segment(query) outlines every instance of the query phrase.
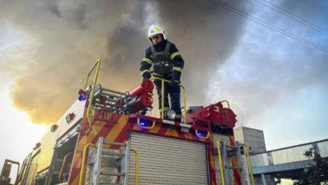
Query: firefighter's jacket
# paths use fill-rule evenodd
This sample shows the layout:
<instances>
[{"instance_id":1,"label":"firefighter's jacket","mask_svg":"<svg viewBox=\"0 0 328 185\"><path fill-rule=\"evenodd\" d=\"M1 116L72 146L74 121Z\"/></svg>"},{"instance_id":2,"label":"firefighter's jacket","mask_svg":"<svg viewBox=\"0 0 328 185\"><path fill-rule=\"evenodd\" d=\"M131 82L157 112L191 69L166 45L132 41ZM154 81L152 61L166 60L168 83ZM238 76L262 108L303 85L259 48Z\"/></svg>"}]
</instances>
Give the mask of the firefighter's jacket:
<instances>
[{"instance_id":1,"label":"firefighter's jacket","mask_svg":"<svg viewBox=\"0 0 328 185\"><path fill-rule=\"evenodd\" d=\"M164 40L157 44L158 45L153 45L147 48L145 52L145 56L142 61L140 65L141 65L140 70L142 75L144 79L149 79L151 76L151 67L153 66L154 69L153 76L160 77L166 79L172 79L180 81L181 72L182 72L184 65L184 61L177 48L174 43L171 42L167 40ZM167 58L168 62L172 65L171 71L168 73L160 74L163 70L161 70L161 72L156 73L156 64L158 64L158 62L164 62L161 60L166 60ZM167 69L164 70L167 72ZM163 53L165 53L164 55L163 57ZM160 56L158 57L155 56Z\"/></svg>"}]
</instances>

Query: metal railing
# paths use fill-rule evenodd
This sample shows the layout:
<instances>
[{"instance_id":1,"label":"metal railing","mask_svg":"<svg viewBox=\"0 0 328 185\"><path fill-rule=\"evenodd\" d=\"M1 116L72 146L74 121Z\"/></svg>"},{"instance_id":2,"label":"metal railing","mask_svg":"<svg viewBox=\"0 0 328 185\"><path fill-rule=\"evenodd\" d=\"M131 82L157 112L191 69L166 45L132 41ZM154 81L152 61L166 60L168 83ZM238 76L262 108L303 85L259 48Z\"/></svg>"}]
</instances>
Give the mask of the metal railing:
<instances>
[{"instance_id":1,"label":"metal railing","mask_svg":"<svg viewBox=\"0 0 328 185\"><path fill-rule=\"evenodd\" d=\"M251 160L253 167L262 167L274 165L283 165L281 164L300 162L310 160L305 156L303 155L305 151L309 150L311 147L319 152L321 157L328 157L328 139L323 139L325 140L322 140L306 143L301 144L293 146L290 146L273 150L259 153L255 154L252 154L251 159ZM312 160L312 158L309 159Z\"/></svg>"},{"instance_id":2,"label":"metal railing","mask_svg":"<svg viewBox=\"0 0 328 185\"><path fill-rule=\"evenodd\" d=\"M253 174L252 165L250 159L249 151L249 147L246 145L242 143L239 144L244 147L246 150L246 156L248 164L248 167L250 174L252 182L252 185L255 185Z\"/></svg>"},{"instance_id":3,"label":"metal railing","mask_svg":"<svg viewBox=\"0 0 328 185\"><path fill-rule=\"evenodd\" d=\"M94 92L96 85L99 73L101 62L101 61L102 60L98 59L91 69L87 75L87 77L85 82L84 91L87 87L87 84L89 80L90 75L95 68L97 67L95 74L94 80L91 89L91 93L89 95L89 104L87 110L87 117L89 125L89 127L87 131L86 130L86 135L88 135L92 129L92 123L91 116L92 116L94 112L93 109L91 109L93 101L94 96Z\"/></svg>"},{"instance_id":4,"label":"metal railing","mask_svg":"<svg viewBox=\"0 0 328 185\"><path fill-rule=\"evenodd\" d=\"M149 79L152 80L160 80L162 84L160 85L162 85L161 100L162 105L161 108L161 117L164 118L164 91L165 93L164 89L164 85L165 83L169 83L171 81L161 78L157 77L153 77ZM184 123L188 122L186 120L186 114L187 116L186 109L186 94L185 87L181 84L178 85L183 89L183 101L184 107L183 105L184 113Z\"/></svg>"},{"instance_id":5,"label":"metal railing","mask_svg":"<svg viewBox=\"0 0 328 185\"><path fill-rule=\"evenodd\" d=\"M89 127L87 131L86 130L86 135L87 135L91 132L92 128L92 117L94 113L92 106L94 95L94 91L96 86L100 68L101 62L101 61L99 58L89 71L86 78L84 86L84 90L87 88L88 82L91 74L96 67L96 70L93 83L91 87L91 91L89 95L89 103L87 109L87 114L86 114L89 125ZM171 81L167 80L157 77L153 77L149 80L160 80L162 83L162 93L161 91L162 97L162 102L161 117L164 118L164 83L167 83ZM181 84L178 85L183 89L183 101L184 107L183 105L184 113L184 123L186 123L186 94L185 87ZM151 126L153 129L154 124L153 122L153 125Z\"/></svg>"},{"instance_id":6,"label":"metal railing","mask_svg":"<svg viewBox=\"0 0 328 185\"><path fill-rule=\"evenodd\" d=\"M87 152L87 150L91 147L97 148L96 147L96 145L94 144L89 143L85 145L83 149L82 160L80 175L79 180L79 185L84 185L84 179L86 168Z\"/></svg>"},{"instance_id":7,"label":"metal railing","mask_svg":"<svg viewBox=\"0 0 328 185\"><path fill-rule=\"evenodd\" d=\"M219 139L218 139L216 143L217 143L218 155L218 161L220 165L220 173L222 181L222 185L226 185L225 181L225 177L223 167L223 162L221 153L220 148L221 150L221 142L223 145L223 141Z\"/></svg>"},{"instance_id":8,"label":"metal railing","mask_svg":"<svg viewBox=\"0 0 328 185\"><path fill-rule=\"evenodd\" d=\"M223 100L219 102L222 102L220 103L225 102L226 103L229 109L230 109L230 104L228 100Z\"/></svg>"}]
</instances>

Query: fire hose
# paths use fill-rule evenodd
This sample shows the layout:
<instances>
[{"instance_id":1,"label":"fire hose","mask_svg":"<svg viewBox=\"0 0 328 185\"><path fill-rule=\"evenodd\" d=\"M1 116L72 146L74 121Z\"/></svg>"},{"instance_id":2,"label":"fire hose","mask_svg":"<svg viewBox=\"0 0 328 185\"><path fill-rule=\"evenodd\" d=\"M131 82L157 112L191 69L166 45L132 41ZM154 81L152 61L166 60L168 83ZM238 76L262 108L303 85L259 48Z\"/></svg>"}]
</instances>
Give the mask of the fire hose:
<instances>
[{"instance_id":1,"label":"fire hose","mask_svg":"<svg viewBox=\"0 0 328 185\"><path fill-rule=\"evenodd\" d=\"M122 114L127 114L136 113L145 109L151 108L153 101L152 95L151 94L154 88L153 83L149 80L145 80L131 91L122 92L110 89L104 88L99 84L95 87L94 92L94 97L92 103L93 108L106 110L110 112ZM79 90L79 94L87 94L87 92Z\"/></svg>"}]
</instances>

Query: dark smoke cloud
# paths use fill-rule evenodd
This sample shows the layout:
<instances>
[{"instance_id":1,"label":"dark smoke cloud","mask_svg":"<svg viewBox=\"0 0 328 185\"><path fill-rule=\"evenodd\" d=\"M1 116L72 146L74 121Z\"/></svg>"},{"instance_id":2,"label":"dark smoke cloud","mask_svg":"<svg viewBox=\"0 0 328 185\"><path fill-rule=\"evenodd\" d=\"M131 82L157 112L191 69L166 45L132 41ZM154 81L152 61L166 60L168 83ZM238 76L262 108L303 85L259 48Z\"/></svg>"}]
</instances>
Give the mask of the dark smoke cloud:
<instances>
[{"instance_id":1,"label":"dark smoke cloud","mask_svg":"<svg viewBox=\"0 0 328 185\"><path fill-rule=\"evenodd\" d=\"M238 42L240 36L243 32L243 27L245 20L235 17L227 19L226 16L228 12L209 1L200 0L162 1L150 1L141 1L134 14L142 16L132 16L142 18L139 20L134 20L137 22L143 19L149 19L158 20L159 24L166 29L168 39L176 44L185 61L185 67L182 77L182 82L186 87L188 104L203 104L203 98L208 90L207 88L210 82L208 80L217 68L230 56ZM136 31L135 25L129 23L123 28L118 28L109 44L109 52L115 51L116 55L109 59L115 60L124 58L124 60L118 60L119 63L124 62L127 64L123 65L116 64L117 69L121 70L122 66L126 69L136 70L136 56L140 58L144 55L144 51L136 48L144 48L148 47L150 43L144 36L147 31L148 25L143 29L141 33ZM143 7L147 7L147 3L153 6L145 10ZM237 1L231 5L239 4ZM133 76L139 74L132 72ZM131 32L133 36L131 39ZM235 24L230 24L232 22Z\"/></svg>"},{"instance_id":2,"label":"dark smoke cloud","mask_svg":"<svg viewBox=\"0 0 328 185\"><path fill-rule=\"evenodd\" d=\"M161 1L117 1L113 0L85 1L72 0L20 1L1 2L0 15L15 28L23 31L38 41L33 57L33 61L26 70L22 71L11 92L11 97L15 106L19 109L30 114L33 122L38 123L51 123L56 121L77 97L76 91L83 86L84 79L87 72L97 58L101 58L103 62L99 79L99 83L106 87L123 91L132 89L141 79L139 72L139 64L144 55L144 51L150 44L146 36L148 27L153 23L161 25L166 29L169 39L176 44L186 62L185 69L182 79L188 90L188 100L190 104L195 102L201 103L209 82L205 80L214 73L214 69L219 68L234 50L240 36L243 32L243 27L245 20L235 17L226 19L227 12L208 1L201 0ZM10 61L6 61L7 65L10 65Z\"/></svg>"},{"instance_id":3,"label":"dark smoke cloud","mask_svg":"<svg viewBox=\"0 0 328 185\"><path fill-rule=\"evenodd\" d=\"M11 97L16 107L29 113L35 123L48 122L55 122L76 99L76 91L83 86L85 75L97 58L103 60L99 81L104 86L121 91L130 90L141 81L139 70L139 64L145 49L150 43L146 36L148 27L154 23L166 28L168 39L176 44L186 62L181 82L186 86L188 105L207 105L227 98L238 116L239 124L264 129L267 145L273 147L293 144L326 137L328 120L325 112L328 99L326 95L328 90L327 53L279 33L206 0L137 0L133 1L103 0L94 1L80 0L46 0L42 1L28 0L0 1L0 31L4 29L8 37L14 37L17 31L27 39L14 44L13 51L1 50L6 43L1 41L7 36L0 33L0 88L12 81L9 77L18 78L12 86ZM306 39L328 49L328 36L278 13L254 1L224 0L225 3L254 17ZM326 0L316 1L280 1L268 1L327 30L328 5Z\"/></svg>"}]
</instances>

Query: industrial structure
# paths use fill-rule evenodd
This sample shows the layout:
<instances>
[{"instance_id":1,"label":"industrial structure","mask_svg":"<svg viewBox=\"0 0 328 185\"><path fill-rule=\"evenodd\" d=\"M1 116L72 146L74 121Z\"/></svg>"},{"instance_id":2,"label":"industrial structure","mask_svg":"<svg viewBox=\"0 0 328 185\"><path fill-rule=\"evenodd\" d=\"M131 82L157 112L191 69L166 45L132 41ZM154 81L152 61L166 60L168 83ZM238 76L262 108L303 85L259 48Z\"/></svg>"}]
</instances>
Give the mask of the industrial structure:
<instances>
[{"instance_id":1,"label":"industrial structure","mask_svg":"<svg viewBox=\"0 0 328 185\"><path fill-rule=\"evenodd\" d=\"M265 141L264 134L262 130L251 128L242 126L240 127L235 127L234 130L235 140L245 144L249 147L249 152L250 154L266 152L266 146Z\"/></svg>"},{"instance_id":2,"label":"industrial structure","mask_svg":"<svg viewBox=\"0 0 328 185\"><path fill-rule=\"evenodd\" d=\"M256 185L273 185L280 184L282 179L298 180L303 176L307 169L313 167L315 164L313 160L308 158L304 155L305 151L306 151L312 148L324 158L328 157L328 139L286 147L268 151L266 149L264 134L262 130L242 126L240 127L234 128L234 133L236 141L244 143L249 147L249 152L251 157L251 162L253 169L254 180Z\"/></svg>"},{"instance_id":3,"label":"industrial structure","mask_svg":"<svg viewBox=\"0 0 328 185\"><path fill-rule=\"evenodd\" d=\"M251 155L251 159L253 167L253 170L255 177L256 184L270 185L280 183L282 178L283 179L299 180L305 173L307 169L313 167L315 163L313 159L309 159L303 154L312 147L322 158L328 158L328 139L323 139L325 140L316 141L278 149L272 150Z\"/></svg>"}]
</instances>

